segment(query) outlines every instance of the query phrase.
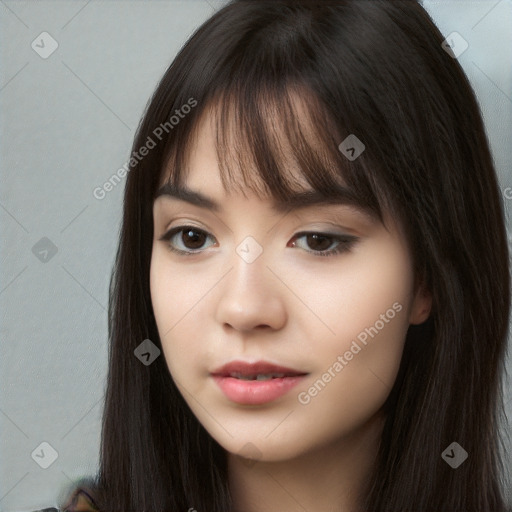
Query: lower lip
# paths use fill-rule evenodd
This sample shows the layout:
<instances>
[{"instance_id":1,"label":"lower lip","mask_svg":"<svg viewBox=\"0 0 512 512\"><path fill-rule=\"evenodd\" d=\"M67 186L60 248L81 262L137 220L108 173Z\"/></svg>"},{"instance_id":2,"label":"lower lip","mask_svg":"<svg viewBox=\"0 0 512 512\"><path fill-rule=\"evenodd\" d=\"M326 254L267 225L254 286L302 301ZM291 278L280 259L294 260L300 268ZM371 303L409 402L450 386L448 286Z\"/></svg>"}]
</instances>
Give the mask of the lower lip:
<instances>
[{"instance_id":1,"label":"lower lip","mask_svg":"<svg viewBox=\"0 0 512 512\"><path fill-rule=\"evenodd\" d=\"M276 378L263 381L253 380L243 380L231 377L214 375L213 378L217 384L229 400L239 404L252 405L259 405L267 403L277 399L285 394L299 383L306 375L299 376Z\"/></svg>"}]
</instances>

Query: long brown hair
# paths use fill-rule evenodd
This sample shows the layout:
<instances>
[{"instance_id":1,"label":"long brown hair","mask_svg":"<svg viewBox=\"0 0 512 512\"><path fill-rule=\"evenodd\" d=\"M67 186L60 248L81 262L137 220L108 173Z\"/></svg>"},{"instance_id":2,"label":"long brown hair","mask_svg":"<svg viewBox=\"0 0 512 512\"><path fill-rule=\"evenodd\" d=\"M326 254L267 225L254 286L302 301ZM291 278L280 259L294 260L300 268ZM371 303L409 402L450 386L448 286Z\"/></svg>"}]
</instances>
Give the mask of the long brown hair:
<instances>
[{"instance_id":1,"label":"long brown hair","mask_svg":"<svg viewBox=\"0 0 512 512\"><path fill-rule=\"evenodd\" d=\"M143 158L131 160L125 190L122 229L111 282L109 312L109 370L102 430L100 470L96 480L98 505L102 511L169 511L228 512L231 508L225 452L192 414L173 382L163 356L146 367L133 354L145 338L161 348L150 299L149 274L153 235L152 203L164 169L170 169L170 180L177 183L185 175L190 144L201 114L214 105L218 115L218 149L224 186L235 186L235 177L229 174L228 155L239 158L246 183L261 186L276 197L285 197L291 191L278 138L286 137L301 172L315 190L334 197L341 178L360 199L380 215L385 207L403 224L418 278L424 281L433 294L433 309L429 321L409 329L399 374L386 404L387 417L377 462L360 509L375 512L506 512L500 430L504 420L501 380L504 372L510 302L510 281L503 204L477 100L459 63L442 48L443 36L419 2L386 0L276 1L233 1L218 11L191 36L160 81L139 126L133 146L134 153L151 140L156 144ZM351 133L365 143L364 154L350 162L337 147ZM455 470L441 458L443 450L456 440L470 456ZM276 137L267 112L275 109L284 128ZM297 112L296 95L305 98L306 112ZM177 123L169 121L177 109L183 114ZM238 134L234 148L226 138L232 133Z\"/></svg>"}]
</instances>

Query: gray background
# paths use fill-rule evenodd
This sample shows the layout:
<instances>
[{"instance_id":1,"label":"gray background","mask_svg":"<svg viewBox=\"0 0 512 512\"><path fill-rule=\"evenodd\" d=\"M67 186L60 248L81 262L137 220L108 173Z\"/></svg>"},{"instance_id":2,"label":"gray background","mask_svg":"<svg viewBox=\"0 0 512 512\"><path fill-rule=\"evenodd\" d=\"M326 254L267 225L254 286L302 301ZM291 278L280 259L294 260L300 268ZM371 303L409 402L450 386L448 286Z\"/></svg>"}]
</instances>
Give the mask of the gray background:
<instances>
[{"instance_id":1,"label":"gray background","mask_svg":"<svg viewBox=\"0 0 512 512\"><path fill-rule=\"evenodd\" d=\"M211 0L177 1L0 1L1 58L0 71L1 148L0 233L3 247L0 256L1 365L0 410L0 510L23 512L56 505L59 492L72 483L97 471L103 393L107 369L107 314L108 284L118 238L124 182L100 200L94 198L93 189L108 180L128 159L135 130L148 99L164 71L188 36L224 2ZM511 141L512 137L512 1L445 1L424 3L445 36L457 30L470 45L459 58L479 97L503 191L508 218L512 207ZM33 40L42 47L39 35L46 31L59 43L56 51L44 60L31 46ZM48 442L59 455L48 469L41 468L30 454L41 453L40 443ZM507 385L506 396L508 415L512 418L512 393ZM49 449L39 461L49 460ZM44 51L51 47L45 38Z\"/></svg>"}]
</instances>

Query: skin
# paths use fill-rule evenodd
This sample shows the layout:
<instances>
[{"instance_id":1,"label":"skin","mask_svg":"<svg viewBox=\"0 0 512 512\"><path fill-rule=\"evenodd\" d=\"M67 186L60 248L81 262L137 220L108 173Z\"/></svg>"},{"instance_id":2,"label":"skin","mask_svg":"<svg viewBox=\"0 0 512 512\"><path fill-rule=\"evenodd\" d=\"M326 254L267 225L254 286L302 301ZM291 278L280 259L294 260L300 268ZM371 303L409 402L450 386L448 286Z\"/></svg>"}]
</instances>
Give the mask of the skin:
<instances>
[{"instance_id":1,"label":"skin","mask_svg":"<svg viewBox=\"0 0 512 512\"><path fill-rule=\"evenodd\" d=\"M252 512L357 510L357 497L362 491L376 454L384 419L381 410L397 375L408 325L425 322L431 310L431 295L422 288L414 290L414 275L408 247L397 224L385 217L387 227L355 208L344 205L316 206L278 215L271 208L271 201L247 190L228 193L221 185L210 117L203 119L191 154L190 169L185 182L189 189L203 193L222 205L222 211L216 213L164 195L154 201L154 239L150 275L151 298L164 355L170 372L190 408L211 436L228 452L229 481L236 511ZM261 405L242 405L229 401L210 376L210 372L235 358L251 362L262 359L309 373L302 383L275 401ZM198 253L187 257L168 249L170 242L158 239L171 228L189 224L208 233ZM301 230L353 235L359 239L349 250L325 258L312 252L334 247L337 240L323 246L293 236ZM364 346L349 360L344 356L357 336L382 318L395 303L395 315ZM249 235L264 249L251 264L240 257L235 248ZM314 397L306 393L331 368L331 379ZM191 241L178 232L172 240L174 247L194 251ZM340 355L346 363L339 372L332 369ZM299 402L300 393L311 397L308 403Z\"/></svg>"}]
</instances>

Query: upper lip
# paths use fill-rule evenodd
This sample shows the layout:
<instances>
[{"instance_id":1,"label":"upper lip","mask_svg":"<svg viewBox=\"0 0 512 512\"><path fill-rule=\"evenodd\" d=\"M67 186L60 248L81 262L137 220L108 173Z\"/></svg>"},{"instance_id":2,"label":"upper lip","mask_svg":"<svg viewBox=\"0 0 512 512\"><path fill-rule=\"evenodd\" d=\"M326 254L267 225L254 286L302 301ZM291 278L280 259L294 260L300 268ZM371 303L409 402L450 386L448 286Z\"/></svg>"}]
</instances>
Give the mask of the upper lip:
<instances>
[{"instance_id":1,"label":"upper lip","mask_svg":"<svg viewBox=\"0 0 512 512\"><path fill-rule=\"evenodd\" d=\"M281 373L292 376L301 375L305 375L308 373L302 371L280 365L276 365L266 361L258 361L254 363L250 363L242 361L232 361L218 368L211 372L212 375L223 376L228 376L232 373L238 373L246 376L250 376L262 374L266 374Z\"/></svg>"}]
</instances>

